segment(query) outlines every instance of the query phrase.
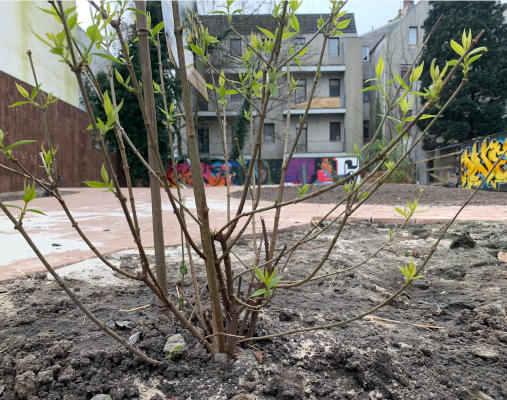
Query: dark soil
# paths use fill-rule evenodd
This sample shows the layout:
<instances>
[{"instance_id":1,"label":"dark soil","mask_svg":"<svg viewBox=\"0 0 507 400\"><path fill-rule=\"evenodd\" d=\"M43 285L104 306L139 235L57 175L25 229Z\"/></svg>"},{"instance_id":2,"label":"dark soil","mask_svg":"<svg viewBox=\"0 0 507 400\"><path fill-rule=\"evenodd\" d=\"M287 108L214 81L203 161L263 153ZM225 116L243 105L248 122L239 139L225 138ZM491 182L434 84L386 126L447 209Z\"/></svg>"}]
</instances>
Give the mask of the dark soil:
<instances>
[{"instance_id":1,"label":"dark soil","mask_svg":"<svg viewBox=\"0 0 507 400\"><path fill-rule=\"evenodd\" d=\"M100 393L115 399L364 399L507 399L507 325L506 316L507 264L497 260L499 250L507 251L507 223L461 223L442 241L423 278L416 280L408 290L374 315L382 319L364 319L340 328L302 333L254 343L255 348L246 346L238 360L225 360L220 357L211 357L179 326L158 313L152 295L139 284L99 286L94 282L69 280L69 284L85 304L104 321L129 321L115 325L115 329L126 338L140 331L139 347L151 356L164 361L162 367L150 367L129 353L87 321L55 283L42 274L0 284L0 399L89 399ZM311 282L299 290L278 290L271 304L261 315L256 334L260 335L300 327L310 327L341 320L366 310L383 300L404 282L398 267L412 260L417 264L429 251L441 225L408 225L402 232L398 241L362 267L344 274ZM350 266L370 254L388 235L389 225L356 223L347 227L322 272L328 272ZM332 233L324 233L318 243L309 244L298 253L284 273L284 278L291 280L302 276L324 252ZM163 348L167 337L180 332L187 342L182 354L174 359L165 359ZM467 232L476 247L450 249L451 241ZM283 241L294 241L303 231L299 228L282 232ZM237 254L247 253L250 241L245 239ZM151 306L134 312L120 312L147 304ZM123 263L135 263L131 256L124 259ZM416 326L386 320L421 324Z\"/></svg>"},{"instance_id":2,"label":"dark soil","mask_svg":"<svg viewBox=\"0 0 507 400\"><path fill-rule=\"evenodd\" d=\"M420 188L423 188L423 194L419 204L430 204L435 206L460 205L470 196L471 191L466 189L426 185L406 184L384 184L368 199L367 204L374 204L397 205L403 204L407 201L411 202L420 195ZM507 205L507 192L481 190L475 196L470 205ZM344 197L345 193L344 189L340 186L329 191L323 194L305 201L310 203L331 204L336 203ZM269 186L261 188L261 199L274 202L278 195L278 187ZM298 197L300 187L290 186L286 186L284 192L284 199L287 200ZM325 187L324 185L311 185L308 190L307 194ZM241 197L241 192L233 192L232 197Z\"/></svg>"}]
</instances>

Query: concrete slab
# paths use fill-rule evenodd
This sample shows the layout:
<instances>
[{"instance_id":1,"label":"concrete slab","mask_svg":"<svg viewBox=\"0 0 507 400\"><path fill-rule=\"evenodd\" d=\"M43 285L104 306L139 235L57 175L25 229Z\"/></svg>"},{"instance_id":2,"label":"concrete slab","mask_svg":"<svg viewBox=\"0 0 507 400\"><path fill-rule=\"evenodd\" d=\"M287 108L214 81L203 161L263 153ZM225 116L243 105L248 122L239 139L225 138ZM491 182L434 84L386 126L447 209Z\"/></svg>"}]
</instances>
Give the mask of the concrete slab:
<instances>
[{"instance_id":1,"label":"concrete slab","mask_svg":"<svg viewBox=\"0 0 507 400\"><path fill-rule=\"evenodd\" d=\"M83 188L72 188L73 193L65 196L65 200L81 228L101 253L108 254L123 250L135 248L135 244L119 207L117 199L110 193L105 193L97 189ZM94 254L82 241L55 199L51 198L37 198L31 203L31 207L46 212L46 216L31 213L26 216L23 224L41 251L52 265L57 268L92 258ZM14 230L11 223L4 214L0 212L0 281L44 270L43 266L18 232ZM311 204L299 203L287 207L282 211L281 228L309 224L314 216L323 216L333 208L332 204ZM149 248L153 247L153 236L151 230L151 215L150 192L148 188L135 188L134 190L142 240L145 247ZM216 229L222 226L226 221L226 187L207 187L207 192L211 226ZM400 223L403 218L395 212L393 206L373 205L365 205L353 214L351 221L368 220L390 223ZM458 219L463 220L493 221L507 220L507 206L470 206L465 209ZM176 219L166 195L162 191L164 227L164 241L167 246L178 245L180 241L180 231ZM450 220L459 207L424 207L428 211L416 215L415 222L420 223L444 222ZM192 189L184 189L185 205L195 213L195 204ZM189 232L197 238L199 233L198 225L187 217ZM275 211L269 211L262 214L268 228L272 223ZM232 216L239 203L239 199L231 199ZM344 207L340 207L331 215L336 215L342 211ZM260 202L261 208L272 203ZM12 201L8 203L21 205L21 201ZM251 226L245 232L251 234ZM242 189L234 186L233 191Z\"/></svg>"}]
</instances>

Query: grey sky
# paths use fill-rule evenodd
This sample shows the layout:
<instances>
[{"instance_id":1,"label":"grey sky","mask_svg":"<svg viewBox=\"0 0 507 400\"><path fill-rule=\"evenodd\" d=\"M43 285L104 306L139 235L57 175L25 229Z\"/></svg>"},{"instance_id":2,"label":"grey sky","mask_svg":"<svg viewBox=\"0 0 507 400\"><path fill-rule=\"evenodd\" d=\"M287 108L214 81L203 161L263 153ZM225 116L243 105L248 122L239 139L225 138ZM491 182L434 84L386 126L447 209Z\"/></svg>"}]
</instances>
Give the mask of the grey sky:
<instances>
[{"instance_id":1,"label":"grey sky","mask_svg":"<svg viewBox=\"0 0 507 400\"><path fill-rule=\"evenodd\" d=\"M403 7L403 0L349 0L344 9L355 14L356 25L359 36L388 23L388 21L396 17L399 9ZM329 0L303 0L303 4L300 9L300 13L326 13L329 9ZM245 8L245 4L248 8L258 9L258 12L268 12L273 0L236 0L237 8ZM225 1L219 0L199 0L199 12L205 13L217 9L219 5L225 4ZM80 19L85 27L89 24L89 14L87 0L76 0ZM507 0L502 0L502 3L507 2ZM416 3L421 0L415 0Z\"/></svg>"},{"instance_id":2,"label":"grey sky","mask_svg":"<svg viewBox=\"0 0 507 400\"><path fill-rule=\"evenodd\" d=\"M366 33L373 28L375 29L386 24L397 15L398 11L402 6L404 0L349 0L344 9L355 14L356 24L359 35ZM329 0L303 0L303 4L298 11L301 13L324 13L329 12ZM264 0L237 0L238 6L243 8L245 4L254 9L261 7L257 12L268 12L270 1ZM207 13L226 1L211 1L198 1L200 12Z\"/></svg>"}]
</instances>

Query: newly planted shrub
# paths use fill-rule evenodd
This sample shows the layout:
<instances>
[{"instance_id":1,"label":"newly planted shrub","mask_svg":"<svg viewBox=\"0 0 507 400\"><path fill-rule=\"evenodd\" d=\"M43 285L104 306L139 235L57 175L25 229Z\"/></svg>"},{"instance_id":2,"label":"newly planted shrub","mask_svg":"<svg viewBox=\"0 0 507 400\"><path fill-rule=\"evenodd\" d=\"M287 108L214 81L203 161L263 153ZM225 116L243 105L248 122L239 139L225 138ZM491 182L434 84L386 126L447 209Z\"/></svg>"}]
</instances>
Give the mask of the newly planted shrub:
<instances>
[{"instance_id":1,"label":"newly planted shrub","mask_svg":"<svg viewBox=\"0 0 507 400\"><path fill-rule=\"evenodd\" d=\"M297 1L284 1L274 6L272 14L277 26L272 30L261 28L247 37L239 34L232 23L232 16L241 12L228 0L225 8L217 12L225 16L229 29L241 39L244 51L237 59L242 71L232 78L214 64L210 51L220 40L212 35L196 15L188 15L188 21L182 27L178 2L172 4L183 104L178 105L165 101L165 76L161 71L152 86L149 42L155 47L161 65L159 34L163 28L160 23L152 27L143 1L136 2L136 8L130 8L122 1L115 9L107 3L90 2L96 11L93 23L87 30L89 45L77 44L72 32L76 19L75 9L65 9L62 2L51 2L47 11L61 23L61 31L42 39L56 56L73 71L82 91L95 140L104 154L101 181L88 181L89 186L111 191L117 198L139 252L140 266L138 273L131 273L112 264L95 248L79 227L59 192L54 166L56 147L47 140L46 179L37 179L16 160L16 151L23 143L7 144L5 134L0 135L1 167L22 175L48 190L59 202L82 239L105 265L127 278L143 282L157 297L163 313L176 318L210 353L226 352L233 356L236 347L244 343L299 332L336 327L364 317L386 305L406 289L414 279L422 278L424 269L450 224L446 226L428 254L418 265L412 263L401 268L399 288L379 304L353 317L321 325L258 336L255 331L258 317L276 297L277 291L298 288L311 280L327 278L362 266L398 237L401 226L392 231L377 250L351 267L325 274L321 273L351 214L364 204L379 187L401 168L412 150L424 137L448 107L454 96L442 104L435 115L426 114L439 100L439 94L453 76L462 73L462 81L454 93L458 93L468 80L467 71L485 49L475 47L482 33L472 39L471 33L464 33L455 60L434 62L429 66L415 62L408 77L386 77L382 58L376 65L376 77L366 90L378 90L387 106L371 142L354 148L360 165L357 171L313 192L304 185L297 198L284 198L285 177L304 127L321 73L320 69L328 40L340 35L350 22L342 8L343 2L332 0L328 18L320 18L314 35L302 46L295 46L292 38L300 31L297 11L301 3ZM183 36L209 77L207 85L215 104L221 127L227 181L227 222L217 230L211 228L184 54ZM132 183L127 179L130 209L106 150L105 134L113 132L121 152L126 177L130 174L125 149L129 147L149 174L152 186L156 271L152 270L140 235ZM262 182L255 176L262 163L261 153L264 122L271 103L285 97L288 105L287 125L283 135L284 152L277 198L271 206L259 207ZM154 96L161 96L171 155L174 155L173 129L175 119L184 119L196 213L185 207L178 180L175 188L169 187L162 158L158 149ZM345 194L330 211L293 242L279 243L279 229L282 209L320 195L338 186L345 186ZM161 226L160 187L164 191L178 219L181 236L182 258L178 276L171 278L184 280L189 271L192 278L192 294L181 284L177 303L169 297ZM317 66L306 107L298 121L296 136L290 135L290 100L298 84L290 67L300 66L309 47L318 37L321 42ZM0 201L0 207L27 241L47 268L76 304L102 329L144 360L153 364L159 363L111 330L85 307L38 250L21 223L24 213L33 210L23 207L17 219L9 207ZM246 163L240 151L229 152L226 133L228 95L240 95L249 106L242 107L250 142L250 162ZM119 85L135 95L146 132L149 160L145 159L131 140L128 126L124 126L119 117L123 99L118 99L115 87ZM315 261L302 279L293 280L289 266L303 245L320 238L323 232L334 232L324 256ZM127 12L135 14L143 85L133 68L130 50L120 29L122 19ZM126 67L129 76L111 72L109 90L104 90L89 67L91 58L101 56ZM233 209L230 199L229 154L237 154L245 179L238 207ZM397 136L373 153L371 148L380 135L383 124L401 111L402 118L397 120ZM41 93L29 94L20 90L22 100L12 106L35 106L45 111L52 100ZM235 247L248 227L253 227L253 255L235 254ZM84 78L93 87L103 108L103 118L96 115L85 90ZM408 146L400 146L409 131L422 118L431 122ZM96 46L109 49L114 39L121 49L120 55L93 53ZM416 211L418 199L399 209L406 223ZM206 285L198 285L195 257L202 260L206 274ZM417 97L427 101L419 114L411 117L407 112ZM421 76L430 73L431 85L422 91L417 87ZM273 225L268 230L261 215L274 211ZM199 226L199 235L193 237L187 228L190 220ZM375 181L358 178L384 169ZM33 183L26 184L27 205L33 194ZM396 87L395 97L388 97L388 87ZM186 309L184 299L189 299L196 306ZM324 219L330 222L320 228ZM248 195L252 200L247 210Z\"/></svg>"}]
</instances>

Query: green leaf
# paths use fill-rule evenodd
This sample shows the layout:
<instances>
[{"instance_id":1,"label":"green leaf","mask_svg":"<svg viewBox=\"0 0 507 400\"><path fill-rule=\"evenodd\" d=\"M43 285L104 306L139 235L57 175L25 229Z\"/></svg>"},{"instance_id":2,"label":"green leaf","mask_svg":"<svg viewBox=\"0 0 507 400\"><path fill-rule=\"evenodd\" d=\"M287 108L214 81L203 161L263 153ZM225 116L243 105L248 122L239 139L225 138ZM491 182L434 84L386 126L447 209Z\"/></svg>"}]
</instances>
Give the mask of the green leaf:
<instances>
[{"instance_id":1,"label":"green leaf","mask_svg":"<svg viewBox=\"0 0 507 400\"><path fill-rule=\"evenodd\" d=\"M139 9L132 7L128 8L127 9L127 10L132 11L132 12L146 16L147 16L147 14Z\"/></svg>"},{"instance_id":2,"label":"green leaf","mask_svg":"<svg viewBox=\"0 0 507 400\"><path fill-rule=\"evenodd\" d=\"M155 26L152 30L152 34L155 36L161 31L164 26L164 22L162 21L155 25Z\"/></svg>"},{"instance_id":3,"label":"green leaf","mask_svg":"<svg viewBox=\"0 0 507 400\"><path fill-rule=\"evenodd\" d=\"M30 103L30 101L26 101L26 100L24 101L20 101L13 103L14 104L7 106L10 108L17 107L25 104Z\"/></svg>"},{"instance_id":4,"label":"green leaf","mask_svg":"<svg viewBox=\"0 0 507 400\"><path fill-rule=\"evenodd\" d=\"M29 95L26 89L24 89L21 85L16 82L15 84L18 91L23 97L28 98L29 98Z\"/></svg>"},{"instance_id":5,"label":"green leaf","mask_svg":"<svg viewBox=\"0 0 507 400\"><path fill-rule=\"evenodd\" d=\"M267 292L267 290L263 288L264 289L259 289L249 296L251 297L255 297L266 294Z\"/></svg>"},{"instance_id":6,"label":"green leaf","mask_svg":"<svg viewBox=\"0 0 507 400\"><path fill-rule=\"evenodd\" d=\"M109 60L116 63L123 64L123 62L116 58L108 54L102 53L92 53L93 56L98 56Z\"/></svg>"},{"instance_id":7,"label":"green leaf","mask_svg":"<svg viewBox=\"0 0 507 400\"><path fill-rule=\"evenodd\" d=\"M295 31L298 32L299 32L300 28L299 22L297 17L293 13L290 18L290 24Z\"/></svg>"},{"instance_id":8,"label":"green leaf","mask_svg":"<svg viewBox=\"0 0 507 400\"><path fill-rule=\"evenodd\" d=\"M204 57L204 51L198 46L192 43L189 43L190 46L193 52L197 54L198 56L203 57Z\"/></svg>"},{"instance_id":9,"label":"green leaf","mask_svg":"<svg viewBox=\"0 0 507 400\"><path fill-rule=\"evenodd\" d=\"M420 65L413 70L410 76L410 80L411 84L419 79L423 71L424 66L424 62L423 61Z\"/></svg>"},{"instance_id":10,"label":"green leaf","mask_svg":"<svg viewBox=\"0 0 507 400\"><path fill-rule=\"evenodd\" d=\"M395 77L398 82L403 88L407 90L409 89L407 84L406 83L403 79L403 78L399 76L395 71L394 73Z\"/></svg>"},{"instance_id":11,"label":"green leaf","mask_svg":"<svg viewBox=\"0 0 507 400\"><path fill-rule=\"evenodd\" d=\"M23 208L17 205L11 204L3 204L7 207L15 208L20 210L24 209Z\"/></svg>"},{"instance_id":12,"label":"green leaf","mask_svg":"<svg viewBox=\"0 0 507 400\"><path fill-rule=\"evenodd\" d=\"M74 14L67 19L67 23L69 31L72 31L77 25L77 21L78 15L76 14Z\"/></svg>"},{"instance_id":13,"label":"green leaf","mask_svg":"<svg viewBox=\"0 0 507 400\"><path fill-rule=\"evenodd\" d=\"M162 92L162 91L159 85L154 81L153 80L153 84L155 91L157 94Z\"/></svg>"},{"instance_id":14,"label":"green leaf","mask_svg":"<svg viewBox=\"0 0 507 400\"><path fill-rule=\"evenodd\" d=\"M124 80L123 78L117 69L115 67L114 72L115 70L115 76L118 82L123 85L124 84Z\"/></svg>"},{"instance_id":15,"label":"green leaf","mask_svg":"<svg viewBox=\"0 0 507 400\"><path fill-rule=\"evenodd\" d=\"M100 174L101 172L101 178L102 178L104 183L108 183L109 181L109 179L107 171L104 164L102 164Z\"/></svg>"},{"instance_id":16,"label":"green leaf","mask_svg":"<svg viewBox=\"0 0 507 400\"><path fill-rule=\"evenodd\" d=\"M403 210L402 210L398 207L394 207L395 211L399 213L400 214L405 217L406 216L406 212Z\"/></svg>"},{"instance_id":17,"label":"green leaf","mask_svg":"<svg viewBox=\"0 0 507 400\"><path fill-rule=\"evenodd\" d=\"M38 88L36 87L35 86L30 95L30 99L33 100L36 96L38 93Z\"/></svg>"},{"instance_id":18,"label":"green leaf","mask_svg":"<svg viewBox=\"0 0 507 400\"><path fill-rule=\"evenodd\" d=\"M271 280L270 281L267 287L267 289L271 289L275 287L280 279L283 277L279 276L277 277L276 277Z\"/></svg>"},{"instance_id":19,"label":"green leaf","mask_svg":"<svg viewBox=\"0 0 507 400\"><path fill-rule=\"evenodd\" d=\"M376 65L376 75L379 81L384 69L384 64L382 56L380 56L379 60Z\"/></svg>"},{"instance_id":20,"label":"green leaf","mask_svg":"<svg viewBox=\"0 0 507 400\"><path fill-rule=\"evenodd\" d=\"M90 25L87 29L86 31L87 35L92 41L93 42L99 42L102 40L102 36L100 32L100 31L96 25Z\"/></svg>"},{"instance_id":21,"label":"green leaf","mask_svg":"<svg viewBox=\"0 0 507 400\"><path fill-rule=\"evenodd\" d=\"M478 59L482 57L482 54L478 54L480 55L477 55L470 57L467 61L469 65L471 64Z\"/></svg>"},{"instance_id":22,"label":"green leaf","mask_svg":"<svg viewBox=\"0 0 507 400\"><path fill-rule=\"evenodd\" d=\"M180 266L179 271L180 269L180 274L182 275L186 275L187 273L187 267L185 263L182 263Z\"/></svg>"},{"instance_id":23,"label":"green leaf","mask_svg":"<svg viewBox=\"0 0 507 400\"><path fill-rule=\"evenodd\" d=\"M295 33L297 32L284 32L282 36L282 40L285 40L297 34Z\"/></svg>"},{"instance_id":24,"label":"green leaf","mask_svg":"<svg viewBox=\"0 0 507 400\"><path fill-rule=\"evenodd\" d=\"M343 20L339 21L337 25L336 24L336 29L340 29L340 30L344 29L350 24L351 20L352 19L346 19L348 20Z\"/></svg>"},{"instance_id":25,"label":"green leaf","mask_svg":"<svg viewBox=\"0 0 507 400\"><path fill-rule=\"evenodd\" d=\"M23 202L24 201L27 204L33 200L36 197L35 184L32 185L28 184L27 186L25 182Z\"/></svg>"},{"instance_id":26,"label":"green leaf","mask_svg":"<svg viewBox=\"0 0 507 400\"><path fill-rule=\"evenodd\" d=\"M82 183L84 183L88 186L92 188L104 188L108 186L108 185L103 182L95 181L85 181Z\"/></svg>"},{"instance_id":27,"label":"green leaf","mask_svg":"<svg viewBox=\"0 0 507 400\"><path fill-rule=\"evenodd\" d=\"M468 56L470 56L476 53L481 52L487 52L487 47L481 46L482 47L478 47L472 50L468 53Z\"/></svg>"},{"instance_id":28,"label":"green leaf","mask_svg":"<svg viewBox=\"0 0 507 400\"><path fill-rule=\"evenodd\" d=\"M463 47L455 41L451 39L450 44L453 50L461 56L465 53L465 51Z\"/></svg>"},{"instance_id":29,"label":"green leaf","mask_svg":"<svg viewBox=\"0 0 507 400\"><path fill-rule=\"evenodd\" d=\"M103 103L104 110L107 116L109 116L111 113L113 108L112 103L110 99L107 91L106 91L103 96L104 105Z\"/></svg>"},{"instance_id":30,"label":"green leaf","mask_svg":"<svg viewBox=\"0 0 507 400\"><path fill-rule=\"evenodd\" d=\"M33 209L27 209L26 211L35 213L40 214L45 216L47 215L43 212L39 210Z\"/></svg>"},{"instance_id":31,"label":"green leaf","mask_svg":"<svg viewBox=\"0 0 507 400\"><path fill-rule=\"evenodd\" d=\"M361 92L365 92L367 91L380 89L380 87L378 86L369 86L361 90Z\"/></svg>"},{"instance_id":32,"label":"green leaf","mask_svg":"<svg viewBox=\"0 0 507 400\"><path fill-rule=\"evenodd\" d=\"M18 146L30 143L33 143L37 141L35 140L22 140L18 141L9 145L6 147L8 150Z\"/></svg>"},{"instance_id":33,"label":"green leaf","mask_svg":"<svg viewBox=\"0 0 507 400\"><path fill-rule=\"evenodd\" d=\"M260 269L256 266L254 264L254 270L256 277L260 280L258 281L264 282L264 275Z\"/></svg>"},{"instance_id":34,"label":"green leaf","mask_svg":"<svg viewBox=\"0 0 507 400\"><path fill-rule=\"evenodd\" d=\"M309 188L309 184L305 184L299 191L298 193L298 197L301 197L302 196L307 192Z\"/></svg>"},{"instance_id":35,"label":"green leaf","mask_svg":"<svg viewBox=\"0 0 507 400\"><path fill-rule=\"evenodd\" d=\"M276 38L275 37L273 33L266 29L260 27L256 27L268 37L272 39Z\"/></svg>"}]
</instances>

